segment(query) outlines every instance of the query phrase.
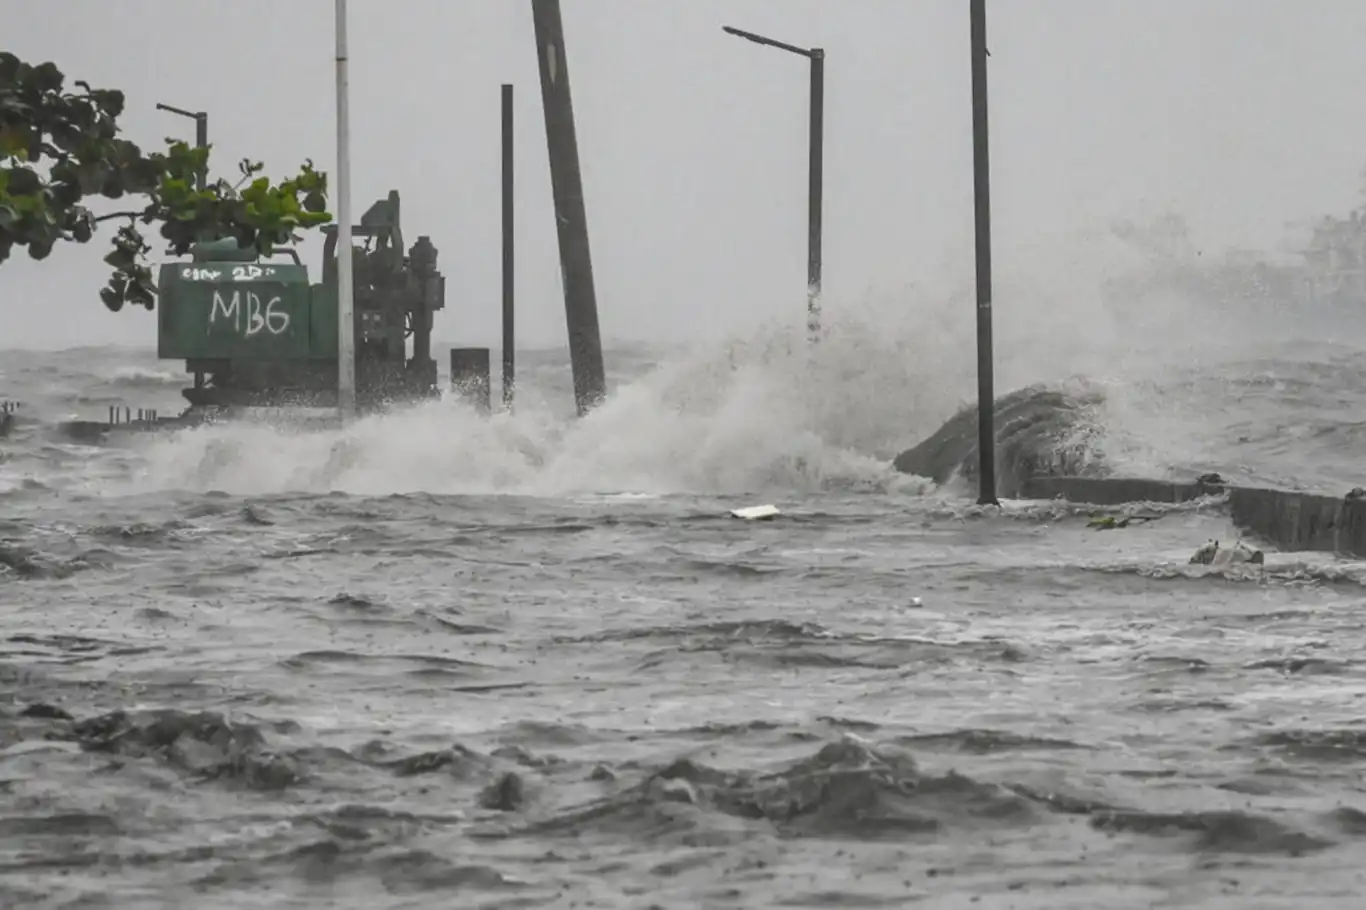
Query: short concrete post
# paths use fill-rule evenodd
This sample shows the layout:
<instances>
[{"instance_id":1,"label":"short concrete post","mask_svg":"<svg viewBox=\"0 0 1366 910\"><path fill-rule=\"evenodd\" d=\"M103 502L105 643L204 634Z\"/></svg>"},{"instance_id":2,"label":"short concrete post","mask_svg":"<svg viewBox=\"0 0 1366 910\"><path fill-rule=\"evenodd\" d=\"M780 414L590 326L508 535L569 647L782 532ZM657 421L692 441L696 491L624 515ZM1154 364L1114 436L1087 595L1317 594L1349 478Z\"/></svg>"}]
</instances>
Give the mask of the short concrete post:
<instances>
[{"instance_id":1,"label":"short concrete post","mask_svg":"<svg viewBox=\"0 0 1366 910\"><path fill-rule=\"evenodd\" d=\"M486 348L452 348L450 353L451 390L482 413L490 413L491 405L490 351Z\"/></svg>"}]
</instances>

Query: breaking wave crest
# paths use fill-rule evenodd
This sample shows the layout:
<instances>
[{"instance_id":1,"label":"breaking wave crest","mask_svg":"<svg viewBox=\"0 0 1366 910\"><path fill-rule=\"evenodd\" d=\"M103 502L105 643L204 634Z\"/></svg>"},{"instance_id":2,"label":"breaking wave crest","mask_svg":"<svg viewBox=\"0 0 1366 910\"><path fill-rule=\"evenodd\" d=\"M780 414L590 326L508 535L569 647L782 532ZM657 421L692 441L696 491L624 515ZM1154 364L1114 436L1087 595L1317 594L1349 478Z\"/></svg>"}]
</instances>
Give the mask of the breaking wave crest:
<instances>
[{"instance_id":1,"label":"breaking wave crest","mask_svg":"<svg viewBox=\"0 0 1366 910\"><path fill-rule=\"evenodd\" d=\"M691 492L737 493L770 490L922 490L927 484L892 470L891 457L956 406L950 387L922 382L925 365L906 339L886 338L875 324L850 319L833 325L821 343L809 348L800 332L780 330L718 348L683 352L639 376L618 378L610 400L582 420L570 418L563 396L523 386L514 412L483 417L461 402L450 399L360 421L342 431L301 433L262 425L211 426L136 443L142 463L133 482L134 489L216 489L255 494L294 491L342 490L365 494L416 492L551 495L608 492L663 494Z\"/></svg>"}]
</instances>

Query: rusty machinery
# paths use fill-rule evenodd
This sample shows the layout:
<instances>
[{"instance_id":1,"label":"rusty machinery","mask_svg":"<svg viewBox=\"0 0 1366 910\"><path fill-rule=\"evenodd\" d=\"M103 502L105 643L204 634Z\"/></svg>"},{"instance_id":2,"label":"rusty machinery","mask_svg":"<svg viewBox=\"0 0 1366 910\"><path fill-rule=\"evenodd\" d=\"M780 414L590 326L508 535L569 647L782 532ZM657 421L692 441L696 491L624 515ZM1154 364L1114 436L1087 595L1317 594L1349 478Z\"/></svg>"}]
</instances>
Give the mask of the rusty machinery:
<instances>
[{"instance_id":1,"label":"rusty machinery","mask_svg":"<svg viewBox=\"0 0 1366 910\"><path fill-rule=\"evenodd\" d=\"M337 406L337 226L326 228L321 282L313 284L294 249L280 250L280 258L263 259L229 239L196 245L189 262L165 263L159 273L158 356L164 359L183 359L195 382L182 393L191 405L182 419L228 412L237 407ZM398 191L391 191L387 198L375 202L351 230L359 243L353 253L357 404L364 411L440 397L436 362L431 355L432 314L444 308L444 276L437 270L437 249L422 235L405 253Z\"/></svg>"}]
</instances>

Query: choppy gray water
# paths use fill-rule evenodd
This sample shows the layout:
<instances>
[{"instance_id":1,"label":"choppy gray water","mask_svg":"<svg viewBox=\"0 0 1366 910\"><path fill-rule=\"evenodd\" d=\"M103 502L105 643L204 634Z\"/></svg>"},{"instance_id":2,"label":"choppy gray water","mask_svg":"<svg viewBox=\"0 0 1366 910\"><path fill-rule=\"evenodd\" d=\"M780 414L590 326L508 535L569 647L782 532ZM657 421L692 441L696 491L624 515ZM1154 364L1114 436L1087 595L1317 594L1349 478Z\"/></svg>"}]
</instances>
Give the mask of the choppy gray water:
<instances>
[{"instance_id":1,"label":"choppy gray water","mask_svg":"<svg viewBox=\"0 0 1366 910\"><path fill-rule=\"evenodd\" d=\"M0 452L0 905L18 907L816 907L1359 907L1366 826L1362 567L1321 555L1270 553L1267 566L1215 571L1186 561L1204 539L1236 537L1216 501L1142 513L1155 519L1113 532L1087 528L1088 510L1016 502L994 511L884 468L890 454L934 429L943 412L871 437L850 391L791 416L792 371L737 368L721 386L694 370L632 382L582 430L539 404L484 422L448 403L326 435L225 427L103 451L54 442L45 425L73 413L102 416L108 397L171 412L180 378L137 351L0 354L0 394L25 400L24 421ZM1114 408L1111 440L1126 457L1314 486L1352 486L1366 406L1365 354L1321 347L1285 349L1139 384ZM727 509L774 501L786 514L772 523L734 522ZM560 359L524 366L528 392L565 372ZM612 359L640 377L649 357Z\"/></svg>"}]
</instances>

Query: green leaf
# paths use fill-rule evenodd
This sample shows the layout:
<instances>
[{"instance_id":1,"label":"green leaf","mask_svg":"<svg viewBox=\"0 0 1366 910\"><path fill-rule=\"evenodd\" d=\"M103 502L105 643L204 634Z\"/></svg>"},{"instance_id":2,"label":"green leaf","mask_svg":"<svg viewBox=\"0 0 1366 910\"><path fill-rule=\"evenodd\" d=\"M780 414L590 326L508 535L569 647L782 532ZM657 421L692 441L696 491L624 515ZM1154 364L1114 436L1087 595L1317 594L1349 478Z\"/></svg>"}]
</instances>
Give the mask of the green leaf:
<instances>
[{"instance_id":1,"label":"green leaf","mask_svg":"<svg viewBox=\"0 0 1366 910\"><path fill-rule=\"evenodd\" d=\"M23 166L19 166L9 169L7 190L10 194L18 196L23 195L30 195L38 192L42 186L41 178L30 168Z\"/></svg>"},{"instance_id":2,"label":"green leaf","mask_svg":"<svg viewBox=\"0 0 1366 910\"><path fill-rule=\"evenodd\" d=\"M7 123L0 127L0 156L27 159L27 151L32 143L32 128L26 124L18 123Z\"/></svg>"},{"instance_id":3,"label":"green leaf","mask_svg":"<svg viewBox=\"0 0 1366 910\"><path fill-rule=\"evenodd\" d=\"M42 93L56 93L61 91L64 81L63 73L53 62L46 62L32 68L30 75L30 83L33 88Z\"/></svg>"},{"instance_id":4,"label":"green leaf","mask_svg":"<svg viewBox=\"0 0 1366 910\"><path fill-rule=\"evenodd\" d=\"M125 97L123 92L116 90L98 90L90 92L91 99L100 110L111 118L117 118L123 113L125 106Z\"/></svg>"},{"instance_id":5,"label":"green leaf","mask_svg":"<svg viewBox=\"0 0 1366 910\"><path fill-rule=\"evenodd\" d=\"M135 257L128 251L119 247L116 247L102 259L107 264L116 269L126 268L134 263Z\"/></svg>"}]
</instances>

